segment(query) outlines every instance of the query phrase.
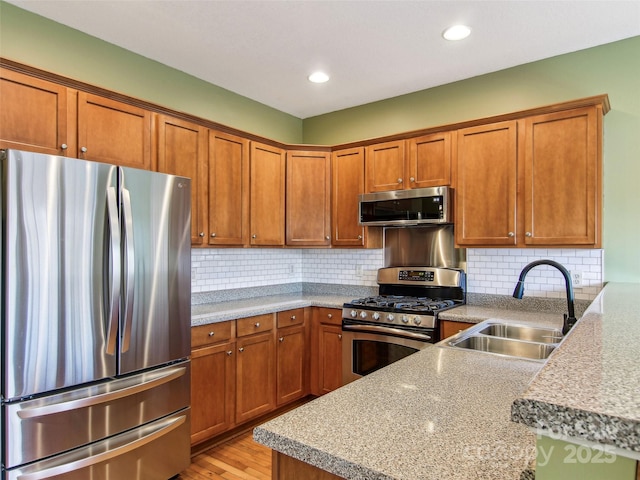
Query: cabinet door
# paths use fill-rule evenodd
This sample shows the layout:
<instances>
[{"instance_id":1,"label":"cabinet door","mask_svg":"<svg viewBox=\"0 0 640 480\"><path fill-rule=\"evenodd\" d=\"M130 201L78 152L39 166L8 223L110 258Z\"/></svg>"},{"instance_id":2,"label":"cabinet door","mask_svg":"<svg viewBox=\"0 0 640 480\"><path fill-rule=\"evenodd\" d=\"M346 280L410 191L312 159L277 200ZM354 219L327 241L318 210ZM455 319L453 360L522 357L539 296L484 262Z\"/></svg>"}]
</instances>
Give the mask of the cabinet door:
<instances>
[{"instance_id":1,"label":"cabinet door","mask_svg":"<svg viewBox=\"0 0 640 480\"><path fill-rule=\"evenodd\" d=\"M330 392L342 386L342 327L338 326L321 324L319 328L320 356L320 393L322 394Z\"/></svg>"},{"instance_id":2,"label":"cabinet door","mask_svg":"<svg viewBox=\"0 0 640 480\"><path fill-rule=\"evenodd\" d=\"M306 365L305 358L306 347L304 327L291 327L283 329L279 329L277 335L278 339L277 346L277 372L276 376L277 390L277 405L280 406L289 403L306 395L307 372L305 366Z\"/></svg>"},{"instance_id":3,"label":"cabinet door","mask_svg":"<svg viewBox=\"0 0 640 480\"><path fill-rule=\"evenodd\" d=\"M235 344L231 342L192 350L191 381L191 444L193 445L232 428L234 424L235 360Z\"/></svg>"},{"instance_id":4,"label":"cabinet door","mask_svg":"<svg viewBox=\"0 0 640 480\"><path fill-rule=\"evenodd\" d=\"M401 140L368 146L366 148L366 188L369 193L402 189L409 188L409 183L405 178L405 142Z\"/></svg>"},{"instance_id":5,"label":"cabinet door","mask_svg":"<svg viewBox=\"0 0 640 480\"><path fill-rule=\"evenodd\" d=\"M593 107L526 118L525 126L525 184L524 189L525 245L587 245L592 246L600 244L601 176L602 163L599 151L599 127L602 115Z\"/></svg>"},{"instance_id":6,"label":"cabinet door","mask_svg":"<svg viewBox=\"0 0 640 480\"><path fill-rule=\"evenodd\" d=\"M191 244L196 245L203 245L205 233L205 221L207 213L206 201L207 193L205 179L207 168L207 131L204 127L163 115L159 115L157 123L158 141L158 172L182 176L191 178Z\"/></svg>"},{"instance_id":7,"label":"cabinet door","mask_svg":"<svg viewBox=\"0 0 640 480\"><path fill-rule=\"evenodd\" d=\"M359 224L358 196L364 193L364 182L365 156L363 147L350 149L333 152L332 157L332 244L336 246L353 246L360 247L365 245L365 227Z\"/></svg>"},{"instance_id":8,"label":"cabinet door","mask_svg":"<svg viewBox=\"0 0 640 480\"><path fill-rule=\"evenodd\" d=\"M275 349L273 331L266 333L258 334L238 339L237 344L238 355L236 361L237 374L236 381L236 422L239 424L275 409Z\"/></svg>"},{"instance_id":9,"label":"cabinet door","mask_svg":"<svg viewBox=\"0 0 640 480\"><path fill-rule=\"evenodd\" d=\"M74 97L66 87L18 73L5 69L0 69L0 103L2 107L0 118L0 148L11 148L47 154L76 156L75 131L75 106L71 101Z\"/></svg>"},{"instance_id":10,"label":"cabinet door","mask_svg":"<svg viewBox=\"0 0 640 480\"><path fill-rule=\"evenodd\" d=\"M78 134L79 158L148 170L152 169L151 154L151 112L147 110L103 97L83 92L78 92Z\"/></svg>"},{"instance_id":11,"label":"cabinet door","mask_svg":"<svg viewBox=\"0 0 640 480\"><path fill-rule=\"evenodd\" d=\"M409 183L410 188L419 188L450 185L451 181L451 132L441 132L408 140L409 156Z\"/></svg>"},{"instance_id":12,"label":"cabinet door","mask_svg":"<svg viewBox=\"0 0 640 480\"><path fill-rule=\"evenodd\" d=\"M237 136L225 134L211 130L209 136L209 235L208 244L213 245L248 245L249 234L249 141Z\"/></svg>"},{"instance_id":13,"label":"cabinet door","mask_svg":"<svg viewBox=\"0 0 640 480\"><path fill-rule=\"evenodd\" d=\"M440 339L442 340L450 337L462 331L475 325L472 323L452 321L442 320L440 322Z\"/></svg>"},{"instance_id":14,"label":"cabinet door","mask_svg":"<svg viewBox=\"0 0 640 480\"><path fill-rule=\"evenodd\" d=\"M250 173L250 219L251 245L270 246L279 246L284 245L285 193L285 152L278 148L251 142Z\"/></svg>"},{"instance_id":15,"label":"cabinet door","mask_svg":"<svg viewBox=\"0 0 640 480\"><path fill-rule=\"evenodd\" d=\"M463 246L516 245L516 195L517 137L517 122L509 121L458 130L457 149L458 175L456 191L456 209L455 226L456 244Z\"/></svg>"},{"instance_id":16,"label":"cabinet door","mask_svg":"<svg viewBox=\"0 0 640 480\"><path fill-rule=\"evenodd\" d=\"M287 153L286 176L286 244L293 246L330 246L330 158L329 153L321 152L291 151Z\"/></svg>"}]
</instances>

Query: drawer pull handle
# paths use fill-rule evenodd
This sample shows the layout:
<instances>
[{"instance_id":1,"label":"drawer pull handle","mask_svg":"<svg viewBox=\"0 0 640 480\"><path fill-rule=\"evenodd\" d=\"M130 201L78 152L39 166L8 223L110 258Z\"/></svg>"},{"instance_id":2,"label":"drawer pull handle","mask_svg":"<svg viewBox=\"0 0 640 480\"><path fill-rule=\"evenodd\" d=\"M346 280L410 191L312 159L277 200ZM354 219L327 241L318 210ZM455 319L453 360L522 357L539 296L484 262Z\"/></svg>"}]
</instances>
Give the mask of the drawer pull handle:
<instances>
[{"instance_id":1,"label":"drawer pull handle","mask_svg":"<svg viewBox=\"0 0 640 480\"><path fill-rule=\"evenodd\" d=\"M259 328L260 326L260 322L256 322L255 325L256 328Z\"/></svg>"},{"instance_id":2,"label":"drawer pull handle","mask_svg":"<svg viewBox=\"0 0 640 480\"><path fill-rule=\"evenodd\" d=\"M213 332L215 331L210 331L208 334L209 337L213 337L215 333Z\"/></svg>"},{"instance_id":3,"label":"drawer pull handle","mask_svg":"<svg viewBox=\"0 0 640 480\"><path fill-rule=\"evenodd\" d=\"M292 315L291 318L291 320L296 320L296 316L294 315Z\"/></svg>"},{"instance_id":4,"label":"drawer pull handle","mask_svg":"<svg viewBox=\"0 0 640 480\"><path fill-rule=\"evenodd\" d=\"M326 316L330 319L332 319L333 315L330 313Z\"/></svg>"}]
</instances>

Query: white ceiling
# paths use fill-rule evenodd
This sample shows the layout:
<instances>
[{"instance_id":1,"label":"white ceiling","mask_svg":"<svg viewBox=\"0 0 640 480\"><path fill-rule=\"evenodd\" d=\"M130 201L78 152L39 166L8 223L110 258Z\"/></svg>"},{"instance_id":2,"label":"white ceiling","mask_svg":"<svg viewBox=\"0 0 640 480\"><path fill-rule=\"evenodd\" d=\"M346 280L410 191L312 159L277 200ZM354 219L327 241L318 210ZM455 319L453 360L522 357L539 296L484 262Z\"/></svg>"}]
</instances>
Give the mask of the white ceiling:
<instances>
[{"instance_id":1,"label":"white ceiling","mask_svg":"<svg viewBox=\"0 0 640 480\"><path fill-rule=\"evenodd\" d=\"M289 0L255 0L8 0L13 4L99 38L300 118L309 117L433 87L553 56L640 35L640 1L596 0L459 1ZM442 30L455 23L464 23L472 28L471 37L456 43L448 42L441 37ZM317 69L325 70L332 78L327 84L311 84L306 77Z\"/></svg>"}]
</instances>

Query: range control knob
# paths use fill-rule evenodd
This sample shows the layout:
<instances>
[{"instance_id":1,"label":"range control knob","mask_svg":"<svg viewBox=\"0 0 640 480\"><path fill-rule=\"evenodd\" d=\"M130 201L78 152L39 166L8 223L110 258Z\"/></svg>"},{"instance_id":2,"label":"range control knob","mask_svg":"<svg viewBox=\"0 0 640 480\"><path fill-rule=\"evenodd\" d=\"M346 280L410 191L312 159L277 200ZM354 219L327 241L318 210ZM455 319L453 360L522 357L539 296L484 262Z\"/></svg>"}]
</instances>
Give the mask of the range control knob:
<instances>
[{"instance_id":1,"label":"range control knob","mask_svg":"<svg viewBox=\"0 0 640 480\"><path fill-rule=\"evenodd\" d=\"M388 314L386 318L388 322L393 322L395 318L393 314Z\"/></svg>"},{"instance_id":2,"label":"range control knob","mask_svg":"<svg viewBox=\"0 0 640 480\"><path fill-rule=\"evenodd\" d=\"M405 324L409 322L409 319L407 315L402 315L401 320Z\"/></svg>"},{"instance_id":3,"label":"range control knob","mask_svg":"<svg viewBox=\"0 0 640 480\"><path fill-rule=\"evenodd\" d=\"M353 318L355 318L357 315L357 311L355 310L351 310L350 312L350 316Z\"/></svg>"},{"instance_id":4,"label":"range control knob","mask_svg":"<svg viewBox=\"0 0 640 480\"><path fill-rule=\"evenodd\" d=\"M367 313L366 311L362 311L360 312L360 316L362 319L366 319L367 317Z\"/></svg>"},{"instance_id":5,"label":"range control knob","mask_svg":"<svg viewBox=\"0 0 640 480\"><path fill-rule=\"evenodd\" d=\"M380 318L380 314L377 312L375 312L372 314L372 318L375 320L379 320Z\"/></svg>"},{"instance_id":6,"label":"range control knob","mask_svg":"<svg viewBox=\"0 0 640 480\"><path fill-rule=\"evenodd\" d=\"M422 322L422 320L420 316L415 316L413 320L415 325L420 325Z\"/></svg>"}]
</instances>

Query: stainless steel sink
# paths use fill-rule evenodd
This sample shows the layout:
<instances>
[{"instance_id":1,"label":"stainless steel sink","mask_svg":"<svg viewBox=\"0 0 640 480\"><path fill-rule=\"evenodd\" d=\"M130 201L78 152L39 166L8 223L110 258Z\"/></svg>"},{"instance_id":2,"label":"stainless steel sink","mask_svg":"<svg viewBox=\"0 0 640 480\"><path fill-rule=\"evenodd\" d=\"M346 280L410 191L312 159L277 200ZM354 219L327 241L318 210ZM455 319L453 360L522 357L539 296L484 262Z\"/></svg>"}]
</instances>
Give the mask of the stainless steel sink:
<instances>
[{"instance_id":1,"label":"stainless steel sink","mask_svg":"<svg viewBox=\"0 0 640 480\"><path fill-rule=\"evenodd\" d=\"M517 340L502 337L483 335L470 335L459 340L450 342L450 346L509 356L537 360L544 360L548 358L557 345L554 344Z\"/></svg>"},{"instance_id":2,"label":"stainless steel sink","mask_svg":"<svg viewBox=\"0 0 640 480\"><path fill-rule=\"evenodd\" d=\"M440 342L441 346L458 348L479 351L493 354L533 360L543 362L547 359L562 340L563 336L560 330L548 327L524 325L491 319L482 322L447 339Z\"/></svg>"},{"instance_id":3,"label":"stainless steel sink","mask_svg":"<svg viewBox=\"0 0 640 480\"><path fill-rule=\"evenodd\" d=\"M551 344L561 342L563 335L559 329L536 327L504 323L490 323L476 333L492 336L534 342L547 343Z\"/></svg>"}]
</instances>

